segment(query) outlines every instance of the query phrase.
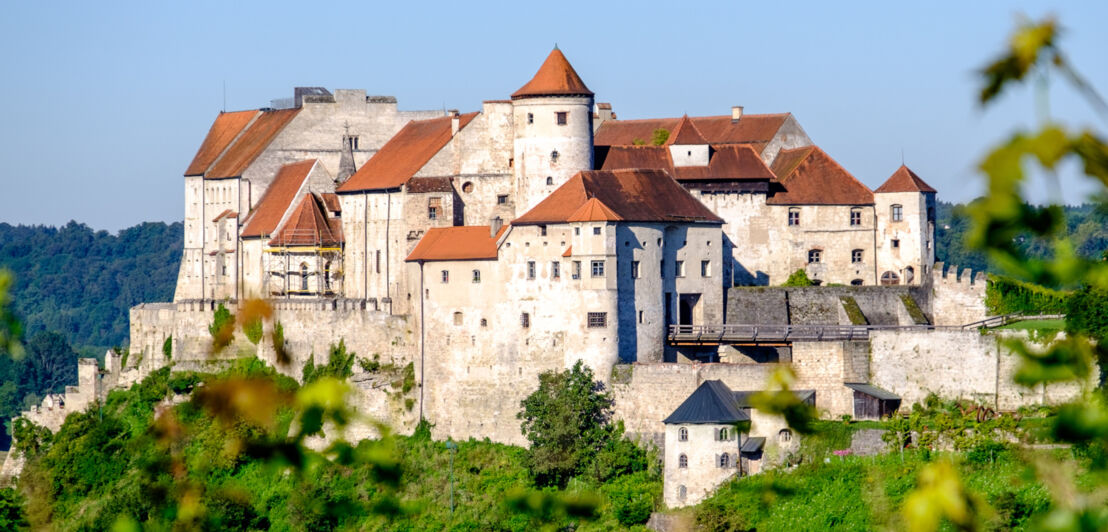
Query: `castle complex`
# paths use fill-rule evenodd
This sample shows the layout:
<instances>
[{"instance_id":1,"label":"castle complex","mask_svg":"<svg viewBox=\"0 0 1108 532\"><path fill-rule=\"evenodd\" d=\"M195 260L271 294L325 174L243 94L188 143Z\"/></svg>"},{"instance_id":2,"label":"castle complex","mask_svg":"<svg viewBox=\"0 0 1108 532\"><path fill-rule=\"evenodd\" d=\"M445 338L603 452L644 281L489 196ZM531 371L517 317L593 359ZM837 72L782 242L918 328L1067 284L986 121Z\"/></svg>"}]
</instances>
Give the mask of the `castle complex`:
<instances>
[{"instance_id":1,"label":"castle complex","mask_svg":"<svg viewBox=\"0 0 1108 532\"><path fill-rule=\"evenodd\" d=\"M667 505L693 504L733 474L754 472L797 445L781 420L760 414L746 401L777 367L788 364L797 376L796 393L829 416L880 417L931 392L986 401L1001 409L1068 398L1076 390L1063 387L1025 389L1009 384L1016 358L994 338L960 326L985 318L983 277L934 264L935 190L903 165L872 191L811 141L792 114L746 114L741 106L722 116L621 120L589 90L562 53L555 48L529 81L504 100L485 100L478 111L399 111L394 97L367 96L364 91L300 88L284 107L219 113L185 173L185 246L173 303L146 303L131 310L131 359L110 381L121 386L160 366L204 363L208 356L208 327L215 307L258 297L271 301L294 363L278 369L295 376L310 357L322 364L329 344L344 340L350 350L400 368L411 363L417 384L406 406L357 367L354 381L361 409L402 428L427 418L436 438L481 438L523 444L516 413L543 371L565 369L582 359L609 387L629 432L665 448ZM237 338L231 353L249 352L273 362L272 349ZM800 269L819 287L775 288ZM751 421L746 433L732 429L738 421ZM173 361L162 354L168 341Z\"/></svg>"}]
</instances>

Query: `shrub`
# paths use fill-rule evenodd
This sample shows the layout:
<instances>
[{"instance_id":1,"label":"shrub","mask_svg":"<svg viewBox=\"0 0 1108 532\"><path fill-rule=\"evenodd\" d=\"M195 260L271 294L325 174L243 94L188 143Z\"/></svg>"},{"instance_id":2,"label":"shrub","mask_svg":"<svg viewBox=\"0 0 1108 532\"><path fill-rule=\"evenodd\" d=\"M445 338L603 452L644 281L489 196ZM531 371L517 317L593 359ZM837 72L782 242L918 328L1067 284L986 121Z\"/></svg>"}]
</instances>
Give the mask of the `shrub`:
<instances>
[{"instance_id":1,"label":"shrub","mask_svg":"<svg viewBox=\"0 0 1108 532\"><path fill-rule=\"evenodd\" d=\"M985 302L991 314L995 315L1010 314L1023 314L1027 315L1044 314L1062 314L1067 312L1067 301L1069 293L1051 289L1046 287L1002 276L990 275L987 282Z\"/></svg>"},{"instance_id":2,"label":"shrub","mask_svg":"<svg viewBox=\"0 0 1108 532\"><path fill-rule=\"evenodd\" d=\"M258 345L263 335L263 324L261 318L257 319L254 319L243 325L243 330L248 340L254 345Z\"/></svg>"},{"instance_id":3,"label":"shrub","mask_svg":"<svg viewBox=\"0 0 1108 532\"><path fill-rule=\"evenodd\" d=\"M229 330L233 333L234 322L235 318L233 314L225 307L223 303L220 303L215 311L212 324L209 327L209 332L213 338L218 338Z\"/></svg>"},{"instance_id":4,"label":"shrub","mask_svg":"<svg viewBox=\"0 0 1108 532\"><path fill-rule=\"evenodd\" d=\"M25 501L20 493L11 487L0 488L0 530L22 530L30 527L25 515L24 506Z\"/></svg>"},{"instance_id":5,"label":"shrub","mask_svg":"<svg viewBox=\"0 0 1108 532\"><path fill-rule=\"evenodd\" d=\"M315 366L313 357L309 357L302 370L302 381L307 384L324 377L331 377L339 379L345 379L352 375L353 364L356 357L356 353L347 353L344 340L340 340L339 345L331 344L327 364L319 367Z\"/></svg>"},{"instance_id":6,"label":"shrub","mask_svg":"<svg viewBox=\"0 0 1108 532\"><path fill-rule=\"evenodd\" d=\"M172 334L165 339L163 343L162 350L163 354L166 359L172 359Z\"/></svg>"},{"instance_id":7,"label":"shrub","mask_svg":"<svg viewBox=\"0 0 1108 532\"><path fill-rule=\"evenodd\" d=\"M1066 330L1072 333L1082 333L1094 338L1103 343L1108 337L1108 290L1094 288L1087 286L1074 292L1067 302L1066 309Z\"/></svg>"},{"instance_id":8,"label":"shrub","mask_svg":"<svg viewBox=\"0 0 1108 532\"><path fill-rule=\"evenodd\" d=\"M670 135L669 131L663 128L658 128L653 131L652 135L652 139L651 143L655 146L661 146L665 144L668 139Z\"/></svg>"},{"instance_id":9,"label":"shrub","mask_svg":"<svg viewBox=\"0 0 1108 532\"><path fill-rule=\"evenodd\" d=\"M814 282L809 277L804 269L798 269L788 277L788 279L781 285L787 287L801 287L814 286Z\"/></svg>"}]
</instances>

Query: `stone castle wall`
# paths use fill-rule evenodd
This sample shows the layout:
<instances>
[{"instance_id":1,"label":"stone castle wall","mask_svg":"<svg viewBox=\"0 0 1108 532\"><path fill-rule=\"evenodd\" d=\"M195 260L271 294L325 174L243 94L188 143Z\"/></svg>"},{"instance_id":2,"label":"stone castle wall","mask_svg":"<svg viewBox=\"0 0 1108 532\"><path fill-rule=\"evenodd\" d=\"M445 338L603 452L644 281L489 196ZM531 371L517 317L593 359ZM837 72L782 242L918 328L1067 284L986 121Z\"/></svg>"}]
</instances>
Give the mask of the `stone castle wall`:
<instances>
[{"instance_id":1,"label":"stone castle wall","mask_svg":"<svg viewBox=\"0 0 1108 532\"><path fill-rule=\"evenodd\" d=\"M932 273L931 294L931 309L934 326L958 326L972 323L985 319L989 314L985 304L986 282L986 274L982 271L973 276L970 269L964 269L959 276L957 265L946 268L942 262L936 262Z\"/></svg>"}]
</instances>

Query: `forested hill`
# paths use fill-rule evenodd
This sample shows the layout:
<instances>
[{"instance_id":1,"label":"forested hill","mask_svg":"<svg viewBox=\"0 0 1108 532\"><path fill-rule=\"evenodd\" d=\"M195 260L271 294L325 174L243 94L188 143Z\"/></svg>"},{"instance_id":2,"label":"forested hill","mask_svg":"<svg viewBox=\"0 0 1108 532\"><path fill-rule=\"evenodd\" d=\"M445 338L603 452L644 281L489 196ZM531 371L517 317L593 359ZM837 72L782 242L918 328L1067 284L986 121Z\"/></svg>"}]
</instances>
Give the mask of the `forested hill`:
<instances>
[{"instance_id":1,"label":"forested hill","mask_svg":"<svg viewBox=\"0 0 1108 532\"><path fill-rule=\"evenodd\" d=\"M936 260L959 267L959 271L966 268L970 268L976 271L990 271L999 274L981 251L969 249L965 242L972 222L966 205L941 202L937 203L936 222ZM1092 203L1076 206L1064 206L1064 213L1067 226L1066 231L1077 253L1090 258L1100 258L1108 248L1108 213L1098 210ZM1034 257L1047 257L1050 253L1047 243L1028 237L1021 237L1017 244Z\"/></svg>"},{"instance_id":2,"label":"forested hill","mask_svg":"<svg viewBox=\"0 0 1108 532\"><path fill-rule=\"evenodd\" d=\"M92 347L101 348L126 344L128 335L128 308L142 302L167 301L172 299L183 243L183 223L144 223L120 231L116 236L106 231L95 231L83 224L72 221L63 227L0 225L0 268L10 268L16 278L13 296L16 310L23 321L27 338L41 331L55 331L64 335L68 342L84 354L90 354Z\"/></svg>"}]
</instances>

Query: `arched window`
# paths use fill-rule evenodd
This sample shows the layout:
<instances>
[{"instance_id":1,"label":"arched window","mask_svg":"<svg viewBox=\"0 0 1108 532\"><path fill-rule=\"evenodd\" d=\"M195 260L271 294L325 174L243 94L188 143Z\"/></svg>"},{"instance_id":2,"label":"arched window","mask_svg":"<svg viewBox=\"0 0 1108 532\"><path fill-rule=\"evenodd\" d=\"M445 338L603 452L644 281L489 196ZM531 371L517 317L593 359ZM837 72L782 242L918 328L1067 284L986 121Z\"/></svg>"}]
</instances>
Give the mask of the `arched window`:
<instances>
[{"instance_id":1,"label":"arched window","mask_svg":"<svg viewBox=\"0 0 1108 532\"><path fill-rule=\"evenodd\" d=\"M678 488L677 493L678 499L684 501L686 498L687 494L687 490L686 486L682 485L679 485Z\"/></svg>"},{"instance_id":2,"label":"arched window","mask_svg":"<svg viewBox=\"0 0 1108 532\"><path fill-rule=\"evenodd\" d=\"M895 272L891 271L885 271L881 276L880 283L883 285L895 285L899 284L899 276Z\"/></svg>"},{"instance_id":3,"label":"arched window","mask_svg":"<svg viewBox=\"0 0 1108 532\"><path fill-rule=\"evenodd\" d=\"M466 181L462 186L462 191L465 193L472 193L474 189L474 184L471 182Z\"/></svg>"},{"instance_id":4,"label":"arched window","mask_svg":"<svg viewBox=\"0 0 1108 532\"><path fill-rule=\"evenodd\" d=\"M308 291L309 287L308 282L308 267L307 263L301 263L300 267L301 287L301 291Z\"/></svg>"},{"instance_id":5,"label":"arched window","mask_svg":"<svg viewBox=\"0 0 1108 532\"><path fill-rule=\"evenodd\" d=\"M792 435L791 431L788 429L783 429L779 431L778 438L780 443L785 443L791 441Z\"/></svg>"},{"instance_id":6,"label":"arched window","mask_svg":"<svg viewBox=\"0 0 1108 532\"><path fill-rule=\"evenodd\" d=\"M550 155L552 165L553 164L557 164L560 156L559 152L557 150L553 150Z\"/></svg>"},{"instance_id":7,"label":"arched window","mask_svg":"<svg viewBox=\"0 0 1108 532\"><path fill-rule=\"evenodd\" d=\"M686 428L680 428L678 432L678 440L681 441L688 441L688 432Z\"/></svg>"},{"instance_id":8,"label":"arched window","mask_svg":"<svg viewBox=\"0 0 1108 532\"><path fill-rule=\"evenodd\" d=\"M914 268L909 266L905 270L905 284L909 284L913 281L914 277Z\"/></svg>"},{"instance_id":9,"label":"arched window","mask_svg":"<svg viewBox=\"0 0 1108 532\"><path fill-rule=\"evenodd\" d=\"M728 429L726 428L721 428L719 431L719 440L722 441L726 441L729 439L728 436Z\"/></svg>"},{"instance_id":10,"label":"arched window","mask_svg":"<svg viewBox=\"0 0 1108 532\"><path fill-rule=\"evenodd\" d=\"M546 179L546 184L549 185L553 185L554 183L553 177L552 176L548 176Z\"/></svg>"},{"instance_id":11,"label":"arched window","mask_svg":"<svg viewBox=\"0 0 1108 532\"><path fill-rule=\"evenodd\" d=\"M688 459L686 454L683 453L679 455L678 462L678 467L681 468L687 468L688 464Z\"/></svg>"},{"instance_id":12,"label":"arched window","mask_svg":"<svg viewBox=\"0 0 1108 532\"><path fill-rule=\"evenodd\" d=\"M730 455L726 453L720 455L719 462L719 468L728 468L731 466L731 462Z\"/></svg>"}]
</instances>

